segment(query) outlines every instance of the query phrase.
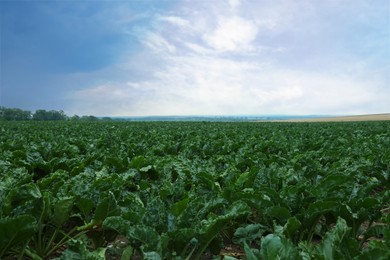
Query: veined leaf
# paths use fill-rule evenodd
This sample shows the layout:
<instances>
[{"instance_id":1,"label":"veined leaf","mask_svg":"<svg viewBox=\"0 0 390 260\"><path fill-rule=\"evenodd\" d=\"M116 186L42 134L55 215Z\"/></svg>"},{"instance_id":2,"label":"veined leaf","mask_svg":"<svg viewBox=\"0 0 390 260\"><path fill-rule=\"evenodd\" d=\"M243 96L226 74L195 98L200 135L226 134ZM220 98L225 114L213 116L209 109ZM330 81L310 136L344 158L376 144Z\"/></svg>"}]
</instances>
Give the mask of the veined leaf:
<instances>
[{"instance_id":1,"label":"veined leaf","mask_svg":"<svg viewBox=\"0 0 390 260\"><path fill-rule=\"evenodd\" d=\"M132 246L139 249L141 248L144 252L154 251L158 251L158 247L160 238L160 235L152 228L148 226L142 226L138 225L136 226L132 226L128 227L127 236Z\"/></svg>"},{"instance_id":2,"label":"veined leaf","mask_svg":"<svg viewBox=\"0 0 390 260\"><path fill-rule=\"evenodd\" d=\"M31 239L34 234L36 227L36 220L31 216L26 215L23 215L12 218L2 219L0 221L0 258L10 249L17 246L21 246L26 243Z\"/></svg>"},{"instance_id":3,"label":"veined leaf","mask_svg":"<svg viewBox=\"0 0 390 260\"><path fill-rule=\"evenodd\" d=\"M143 253L143 259L148 260L161 260L161 256L156 252L154 251L150 251L152 252L147 252Z\"/></svg>"},{"instance_id":4,"label":"veined leaf","mask_svg":"<svg viewBox=\"0 0 390 260\"><path fill-rule=\"evenodd\" d=\"M40 200L42 198L42 194L39 188L36 184L32 183L29 183L16 188L10 191L8 195L3 202L3 206L4 214L10 214L10 212L16 208L24 208L32 205L28 202L36 201ZM37 209L34 215L34 216L38 218L41 213ZM26 213L28 212L23 212Z\"/></svg>"},{"instance_id":5,"label":"veined leaf","mask_svg":"<svg viewBox=\"0 0 390 260\"><path fill-rule=\"evenodd\" d=\"M256 260L260 259L261 256L260 255L259 250L255 249L251 249L245 241L244 244L244 248L246 255L246 259L249 260Z\"/></svg>"},{"instance_id":6,"label":"veined leaf","mask_svg":"<svg viewBox=\"0 0 390 260\"><path fill-rule=\"evenodd\" d=\"M108 216L103 222L103 227L106 229L111 229L116 231L122 235L126 236L128 231L128 229L131 224L130 222L122 218L122 216Z\"/></svg>"},{"instance_id":7,"label":"veined leaf","mask_svg":"<svg viewBox=\"0 0 390 260\"><path fill-rule=\"evenodd\" d=\"M94 206L94 201L91 199L81 197L77 197L77 200L76 198L75 202L77 206L80 210L84 216L85 217L87 217L93 208Z\"/></svg>"},{"instance_id":8,"label":"veined leaf","mask_svg":"<svg viewBox=\"0 0 390 260\"><path fill-rule=\"evenodd\" d=\"M316 247L317 255L322 256L326 259L343 259L347 258L349 259L353 257L357 254L357 250L358 246L357 241L349 237L349 234L351 230L347 225L345 220L341 218L338 218L336 225L333 229L326 233L324 238L320 245Z\"/></svg>"},{"instance_id":9,"label":"veined leaf","mask_svg":"<svg viewBox=\"0 0 390 260\"><path fill-rule=\"evenodd\" d=\"M260 224L250 224L246 226L238 228L235 232L234 235L233 241L236 243L242 244L246 243L250 243L261 238L266 228L266 227Z\"/></svg>"},{"instance_id":10,"label":"veined leaf","mask_svg":"<svg viewBox=\"0 0 390 260\"><path fill-rule=\"evenodd\" d=\"M102 200L101 200L97 206L94 217L94 221L104 221L105 217L112 216L120 214L120 209L117 205L117 203L115 198L112 192L109 192L107 196Z\"/></svg>"},{"instance_id":11,"label":"veined leaf","mask_svg":"<svg viewBox=\"0 0 390 260\"><path fill-rule=\"evenodd\" d=\"M102 248L93 252L89 251L86 244L81 240L71 239L68 243L68 248L64 251L59 259L62 260L67 260L71 259L78 260L104 260L105 258L105 252L106 248Z\"/></svg>"},{"instance_id":12,"label":"veined leaf","mask_svg":"<svg viewBox=\"0 0 390 260\"><path fill-rule=\"evenodd\" d=\"M69 198L62 198L57 201L54 207L53 217L53 221L57 226L61 226L64 222L68 220L69 217L73 206L74 200L72 197L67 197Z\"/></svg>"},{"instance_id":13,"label":"veined leaf","mask_svg":"<svg viewBox=\"0 0 390 260\"><path fill-rule=\"evenodd\" d=\"M185 210L188 204L189 200L189 198L186 198L173 204L171 211L174 216L177 217Z\"/></svg>"},{"instance_id":14,"label":"veined leaf","mask_svg":"<svg viewBox=\"0 0 390 260\"><path fill-rule=\"evenodd\" d=\"M261 247L260 254L263 258L264 259L300 259L299 254L297 249L292 243L292 242L283 237L280 237L273 234L269 234L261 240Z\"/></svg>"},{"instance_id":15,"label":"veined leaf","mask_svg":"<svg viewBox=\"0 0 390 260\"><path fill-rule=\"evenodd\" d=\"M238 201L231 206L228 210L227 214L222 216L218 216L210 219L203 222L200 230L201 240L200 242L202 246L201 252L203 252L209 244L223 229L228 222L236 218L247 215L251 212L250 208L244 203L240 201Z\"/></svg>"},{"instance_id":16,"label":"veined leaf","mask_svg":"<svg viewBox=\"0 0 390 260\"><path fill-rule=\"evenodd\" d=\"M287 221L287 222L283 228L284 232L284 235L288 238L293 239L294 235L299 229L301 226L301 222L295 217L290 217Z\"/></svg>"},{"instance_id":17,"label":"veined leaf","mask_svg":"<svg viewBox=\"0 0 390 260\"><path fill-rule=\"evenodd\" d=\"M279 206L275 206L266 210L266 214L272 218L275 218L279 220L283 223L284 223L288 220L287 219L291 217L291 215L288 209L284 207Z\"/></svg>"}]
</instances>

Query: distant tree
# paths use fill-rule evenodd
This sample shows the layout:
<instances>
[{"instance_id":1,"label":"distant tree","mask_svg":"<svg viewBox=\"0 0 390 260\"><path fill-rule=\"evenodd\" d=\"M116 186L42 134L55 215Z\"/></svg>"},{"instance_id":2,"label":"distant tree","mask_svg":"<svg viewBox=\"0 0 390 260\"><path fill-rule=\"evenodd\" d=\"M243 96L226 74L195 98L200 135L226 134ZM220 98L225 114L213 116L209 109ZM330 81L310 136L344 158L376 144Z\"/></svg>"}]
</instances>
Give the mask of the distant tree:
<instances>
[{"instance_id":1,"label":"distant tree","mask_svg":"<svg viewBox=\"0 0 390 260\"><path fill-rule=\"evenodd\" d=\"M66 114L62 110L58 111L54 110L49 111L50 113L51 119L49 120L66 120L67 118Z\"/></svg>"},{"instance_id":2,"label":"distant tree","mask_svg":"<svg viewBox=\"0 0 390 260\"><path fill-rule=\"evenodd\" d=\"M33 120L41 121L56 120L56 121L61 120L66 120L67 118L67 117L64 112L65 111L60 110L60 111L53 110L47 111L43 109L38 109L40 110L36 110L33 116Z\"/></svg>"},{"instance_id":3,"label":"distant tree","mask_svg":"<svg viewBox=\"0 0 390 260\"><path fill-rule=\"evenodd\" d=\"M48 120L48 114L46 110L40 109L38 111L37 109L33 115L33 120L40 120L40 121L44 120Z\"/></svg>"},{"instance_id":4,"label":"distant tree","mask_svg":"<svg viewBox=\"0 0 390 260\"><path fill-rule=\"evenodd\" d=\"M100 120L96 117L91 115L87 116L85 115L81 117L81 120L86 121L97 121Z\"/></svg>"},{"instance_id":5,"label":"distant tree","mask_svg":"<svg viewBox=\"0 0 390 260\"><path fill-rule=\"evenodd\" d=\"M31 111L24 110L17 108L10 108L0 107L0 120L5 120L10 121L19 120L17 121L24 120L30 120L31 118Z\"/></svg>"},{"instance_id":6,"label":"distant tree","mask_svg":"<svg viewBox=\"0 0 390 260\"><path fill-rule=\"evenodd\" d=\"M81 117L75 114L71 117L69 117L65 114L63 110L50 110L50 111L43 109L38 109L33 113L30 111L24 110L17 108L7 108L0 105L0 120L4 121L19 120L24 120L47 121L60 121L64 120L79 121L79 120L84 121L96 121L101 120L108 121L112 121L113 119L109 117L105 117L101 119L92 115L85 115Z\"/></svg>"},{"instance_id":7,"label":"distant tree","mask_svg":"<svg viewBox=\"0 0 390 260\"><path fill-rule=\"evenodd\" d=\"M81 118L77 115L75 115L69 118L71 121L79 121L80 119Z\"/></svg>"}]
</instances>

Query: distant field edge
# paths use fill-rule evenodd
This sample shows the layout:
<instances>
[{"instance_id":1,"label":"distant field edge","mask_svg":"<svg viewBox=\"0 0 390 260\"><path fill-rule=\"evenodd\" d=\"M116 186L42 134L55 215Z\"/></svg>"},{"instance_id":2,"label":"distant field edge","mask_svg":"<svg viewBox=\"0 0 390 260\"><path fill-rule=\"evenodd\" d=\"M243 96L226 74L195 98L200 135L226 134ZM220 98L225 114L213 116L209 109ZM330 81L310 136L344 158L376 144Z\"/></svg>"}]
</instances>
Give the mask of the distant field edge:
<instances>
[{"instance_id":1,"label":"distant field edge","mask_svg":"<svg viewBox=\"0 0 390 260\"><path fill-rule=\"evenodd\" d=\"M390 120L390 113L382 113L380 114L372 114L360 115L342 116L332 117L310 118L298 118L283 120L272 120L275 122L343 122L364 121L385 121Z\"/></svg>"}]
</instances>

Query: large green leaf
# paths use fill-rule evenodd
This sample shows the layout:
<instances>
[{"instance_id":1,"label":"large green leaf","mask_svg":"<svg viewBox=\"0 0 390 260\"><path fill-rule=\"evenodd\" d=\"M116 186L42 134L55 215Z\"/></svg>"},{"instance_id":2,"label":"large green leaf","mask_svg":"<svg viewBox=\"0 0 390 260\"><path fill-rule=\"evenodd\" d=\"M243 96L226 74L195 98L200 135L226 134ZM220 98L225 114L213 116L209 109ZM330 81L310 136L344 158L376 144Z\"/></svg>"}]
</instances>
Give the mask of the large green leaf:
<instances>
[{"instance_id":1,"label":"large green leaf","mask_svg":"<svg viewBox=\"0 0 390 260\"><path fill-rule=\"evenodd\" d=\"M249 260L256 260L260 259L261 256L259 250L250 248L246 242L244 244L244 248L246 255L246 259Z\"/></svg>"},{"instance_id":2,"label":"large green leaf","mask_svg":"<svg viewBox=\"0 0 390 260\"><path fill-rule=\"evenodd\" d=\"M0 258L10 249L20 245L20 248L30 240L34 234L36 229L36 220L31 216L26 215L23 215L12 218L0 219Z\"/></svg>"},{"instance_id":3,"label":"large green leaf","mask_svg":"<svg viewBox=\"0 0 390 260\"><path fill-rule=\"evenodd\" d=\"M74 203L74 199L71 197L67 197L69 198L62 198L57 201L54 206L53 217L53 221L57 226L61 226L63 223L69 219L72 208Z\"/></svg>"},{"instance_id":4,"label":"large green leaf","mask_svg":"<svg viewBox=\"0 0 390 260\"><path fill-rule=\"evenodd\" d=\"M93 208L94 206L94 202L92 199L80 197L77 197L77 199L75 201L76 206L78 207L82 214L83 214L84 218L87 218L89 214Z\"/></svg>"},{"instance_id":5,"label":"large green leaf","mask_svg":"<svg viewBox=\"0 0 390 260\"><path fill-rule=\"evenodd\" d=\"M290 217L287 221L283 229L284 233L284 235L288 238L293 239L294 237L294 236L300 228L302 224L296 217Z\"/></svg>"},{"instance_id":6,"label":"large green leaf","mask_svg":"<svg viewBox=\"0 0 390 260\"><path fill-rule=\"evenodd\" d=\"M42 197L42 193L37 185L33 183L27 183L29 184L22 185L11 190L8 195L3 202L3 206L4 214L10 214L12 210L18 214L23 214L32 213L38 219L41 214L39 207L35 207L34 203L40 203Z\"/></svg>"},{"instance_id":7,"label":"large green leaf","mask_svg":"<svg viewBox=\"0 0 390 260\"><path fill-rule=\"evenodd\" d=\"M300 259L299 254L297 248L293 245L291 241L286 239L286 238L278 236L274 234L270 234L261 239L261 246L260 255L261 255L263 259Z\"/></svg>"},{"instance_id":8,"label":"large green leaf","mask_svg":"<svg viewBox=\"0 0 390 260\"><path fill-rule=\"evenodd\" d=\"M129 221L125 220L122 216L110 216L106 218L103 223L103 228L107 229L111 229L116 231L120 234L124 236L127 236L128 230L130 225L131 225Z\"/></svg>"},{"instance_id":9,"label":"large green leaf","mask_svg":"<svg viewBox=\"0 0 390 260\"><path fill-rule=\"evenodd\" d=\"M111 216L119 215L120 213L120 209L117 204L114 194L110 191L99 203L96 208L93 220L99 222L103 222L106 217Z\"/></svg>"},{"instance_id":10,"label":"large green leaf","mask_svg":"<svg viewBox=\"0 0 390 260\"><path fill-rule=\"evenodd\" d=\"M260 224L250 224L243 227L238 228L235 232L234 234L233 241L238 244L251 243L254 241L259 240L262 236L266 229L266 227Z\"/></svg>"},{"instance_id":11,"label":"large green leaf","mask_svg":"<svg viewBox=\"0 0 390 260\"><path fill-rule=\"evenodd\" d=\"M279 206L275 206L270 208L269 207L266 211L266 214L270 217L276 219L277 219L284 224L291 216L291 215L288 209L284 207Z\"/></svg>"},{"instance_id":12,"label":"large green leaf","mask_svg":"<svg viewBox=\"0 0 390 260\"><path fill-rule=\"evenodd\" d=\"M142 226L138 225L136 226L132 226L128 227L127 236L128 239L133 247L139 249L141 248L143 252L158 251L159 248L158 248L160 240L160 235L152 228L148 226Z\"/></svg>"},{"instance_id":13,"label":"large green leaf","mask_svg":"<svg viewBox=\"0 0 390 260\"><path fill-rule=\"evenodd\" d=\"M185 199L179 201L174 204L173 205L171 211L173 215L177 217L185 210L188 205L189 201L189 198L185 198Z\"/></svg>"},{"instance_id":14,"label":"large green leaf","mask_svg":"<svg viewBox=\"0 0 390 260\"><path fill-rule=\"evenodd\" d=\"M77 260L104 260L105 258L105 254L106 248L101 248L95 251L91 252L89 251L85 242L81 240L71 239L68 243L67 248L58 259L63 260L70 260L68 259Z\"/></svg>"},{"instance_id":15,"label":"large green leaf","mask_svg":"<svg viewBox=\"0 0 390 260\"><path fill-rule=\"evenodd\" d=\"M217 235L221 232L228 222L236 218L248 215L251 211L250 209L244 202L238 201L233 204L227 211L227 215L218 216L214 216L207 220L202 221L202 225L200 231L200 243L202 248L200 252L203 252L206 248Z\"/></svg>"},{"instance_id":16,"label":"large green leaf","mask_svg":"<svg viewBox=\"0 0 390 260\"><path fill-rule=\"evenodd\" d=\"M353 240L349 235L352 228L348 227L345 220L341 218L338 218L336 225L333 229L326 233L320 245L316 247L317 256L322 256L326 259L349 259L354 257L357 253L358 244L356 240Z\"/></svg>"}]
</instances>

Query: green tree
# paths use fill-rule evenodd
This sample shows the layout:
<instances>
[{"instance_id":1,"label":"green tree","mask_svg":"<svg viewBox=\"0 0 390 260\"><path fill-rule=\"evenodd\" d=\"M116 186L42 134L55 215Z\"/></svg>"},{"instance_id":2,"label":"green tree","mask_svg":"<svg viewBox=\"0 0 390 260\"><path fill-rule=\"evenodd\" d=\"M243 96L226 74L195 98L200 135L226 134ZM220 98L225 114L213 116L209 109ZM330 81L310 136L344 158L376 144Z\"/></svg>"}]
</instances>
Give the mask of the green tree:
<instances>
[{"instance_id":1,"label":"green tree","mask_svg":"<svg viewBox=\"0 0 390 260\"><path fill-rule=\"evenodd\" d=\"M97 121L100 120L96 117L91 115L87 116L85 115L81 117L81 120L86 121Z\"/></svg>"},{"instance_id":2,"label":"green tree","mask_svg":"<svg viewBox=\"0 0 390 260\"><path fill-rule=\"evenodd\" d=\"M0 120L14 121L15 120L19 121L22 120L30 120L31 118L31 111L24 110L17 108L12 108L0 107Z\"/></svg>"},{"instance_id":3,"label":"green tree","mask_svg":"<svg viewBox=\"0 0 390 260\"><path fill-rule=\"evenodd\" d=\"M33 120L43 121L54 120L66 120L67 118L67 117L64 112L65 111L60 110L60 111L53 110L47 111L43 109L38 109L40 110L36 110L33 116Z\"/></svg>"},{"instance_id":4,"label":"green tree","mask_svg":"<svg viewBox=\"0 0 390 260\"><path fill-rule=\"evenodd\" d=\"M78 115L74 115L68 119L72 120L70 121L79 121L80 119L80 118Z\"/></svg>"}]
</instances>

